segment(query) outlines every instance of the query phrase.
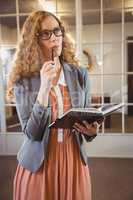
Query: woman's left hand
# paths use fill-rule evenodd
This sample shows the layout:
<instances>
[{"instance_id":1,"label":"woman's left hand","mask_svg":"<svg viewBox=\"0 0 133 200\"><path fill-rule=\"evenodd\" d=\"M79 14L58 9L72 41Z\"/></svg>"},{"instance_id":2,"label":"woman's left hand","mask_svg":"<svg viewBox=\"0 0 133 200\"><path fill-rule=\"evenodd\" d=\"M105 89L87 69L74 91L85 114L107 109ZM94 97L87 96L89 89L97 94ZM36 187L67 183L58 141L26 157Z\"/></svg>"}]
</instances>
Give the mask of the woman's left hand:
<instances>
[{"instance_id":1,"label":"woman's left hand","mask_svg":"<svg viewBox=\"0 0 133 200\"><path fill-rule=\"evenodd\" d=\"M99 131L99 129L101 125L101 123L96 122L96 121L92 123L88 123L87 121L83 121L82 124L78 123L75 123L73 126L73 128L77 130L79 132L83 134L90 135L88 136L93 136L97 134Z\"/></svg>"}]
</instances>

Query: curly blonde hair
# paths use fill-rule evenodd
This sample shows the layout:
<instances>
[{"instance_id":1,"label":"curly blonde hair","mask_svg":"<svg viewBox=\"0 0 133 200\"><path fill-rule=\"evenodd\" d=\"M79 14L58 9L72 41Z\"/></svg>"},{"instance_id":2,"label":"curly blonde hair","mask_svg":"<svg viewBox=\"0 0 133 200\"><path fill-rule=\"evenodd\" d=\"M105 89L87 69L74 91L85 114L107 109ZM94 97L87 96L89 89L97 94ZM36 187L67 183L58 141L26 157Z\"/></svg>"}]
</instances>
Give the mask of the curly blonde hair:
<instances>
[{"instance_id":1,"label":"curly blonde hair","mask_svg":"<svg viewBox=\"0 0 133 200\"><path fill-rule=\"evenodd\" d=\"M42 53L40 45L39 47L38 39L35 35L40 31L41 27L41 23L46 17L51 16L56 19L59 24L59 26L63 28L65 30L63 25L62 23L56 16L49 12L45 11L36 11L32 13L31 13L29 17L28 16L23 26L20 40L15 54L13 62L11 71L9 75L7 87L6 98L7 96L7 101L9 101L14 97L13 93L13 89L14 83L23 77L30 77L36 75L40 73L41 66L43 65L43 58L44 60ZM72 43L65 32L64 30L62 49L62 52L60 56L60 60L69 63L79 66L79 63L75 56L75 51Z\"/></svg>"}]
</instances>

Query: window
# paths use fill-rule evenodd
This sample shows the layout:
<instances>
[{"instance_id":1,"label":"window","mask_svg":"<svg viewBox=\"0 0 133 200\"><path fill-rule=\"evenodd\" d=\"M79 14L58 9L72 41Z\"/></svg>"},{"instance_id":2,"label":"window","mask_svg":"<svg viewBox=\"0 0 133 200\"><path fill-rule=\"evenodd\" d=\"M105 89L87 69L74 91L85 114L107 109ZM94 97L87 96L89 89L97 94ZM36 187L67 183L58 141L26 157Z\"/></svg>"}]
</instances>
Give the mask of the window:
<instances>
[{"instance_id":1,"label":"window","mask_svg":"<svg viewBox=\"0 0 133 200\"><path fill-rule=\"evenodd\" d=\"M133 112L132 108L133 98L132 92L133 82L133 78L132 74L133 70L132 65L132 44L133 38L129 37L133 35L133 31L132 27L133 17L132 13L133 9L133 1L125 1L120 0L116 1L113 0L109 1L97 1L89 2L82 0L82 17L83 21L82 26L82 36L83 40L82 44L83 50L87 51L92 58L93 66L90 72L91 93L92 99L92 103L96 104L109 103L117 103L124 102L126 106L122 109L114 113L106 119L103 127L101 133L120 133L118 134L127 133L133 133L133 126L131 121L133 120ZM82 57L82 61L83 65L91 64L90 57L88 57L83 53Z\"/></svg>"}]
</instances>

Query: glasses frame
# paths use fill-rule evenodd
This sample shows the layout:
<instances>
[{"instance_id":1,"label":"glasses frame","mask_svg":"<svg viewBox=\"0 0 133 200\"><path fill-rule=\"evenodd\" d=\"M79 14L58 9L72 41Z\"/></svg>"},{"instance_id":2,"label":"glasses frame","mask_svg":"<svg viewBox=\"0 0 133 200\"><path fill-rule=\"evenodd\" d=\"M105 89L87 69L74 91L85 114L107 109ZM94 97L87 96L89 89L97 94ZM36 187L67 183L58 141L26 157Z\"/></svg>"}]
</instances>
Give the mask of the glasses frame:
<instances>
[{"instance_id":1,"label":"glasses frame","mask_svg":"<svg viewBox=\"0 0 133 200\"><path fill-rule=\"evenodd\" d=\"M63 36L64 38L64 32L65 32L63 27L55 27L57 28L55 28L52 30L48 30L46 29L37 33L36 34L37 37L42 40L49 40L51 37L53 33L56 37L58 37ZM47 38L43 38L42 34L44 31L48 31L49 33L49 37ZM60 35L56 35L56 32L55 32L57 29L58 28L61 30L61 34Z\"/></svg>"}]
</instances>

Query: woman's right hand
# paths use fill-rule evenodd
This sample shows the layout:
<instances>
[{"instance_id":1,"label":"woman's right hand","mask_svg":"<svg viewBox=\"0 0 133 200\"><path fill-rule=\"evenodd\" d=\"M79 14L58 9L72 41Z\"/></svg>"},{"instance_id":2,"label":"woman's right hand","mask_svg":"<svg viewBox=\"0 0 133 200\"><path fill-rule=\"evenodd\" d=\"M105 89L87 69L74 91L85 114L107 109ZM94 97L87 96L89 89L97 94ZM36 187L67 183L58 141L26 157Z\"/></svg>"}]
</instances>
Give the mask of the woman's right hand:
<instances>
[{"instance_id":1,"label":"woman's right hand","mask_svg":"<svg viewBox=\"0 0 133 200\"><path fill-rule=\"evenodd\" d=\"M38 94L37 99L41 105L45 106L46 108L48 105L48 99L50 90L52 86L52 82L53 80L56 76L56 71L55 67L53 67L51 66L56 64L52 61L47 61L49 62L45 62L40 71L40 79L41 83L40 84L40 88Z\"/></svg>"},{"instance_id":2,"label":"woman's right hand","mask_svg":"<svg viewBox=\"0 0 133 200\"><path fill-rule=\"evenodd\" d=\"M40 71L40 78L41 82L40 89L41 90L45 92L49 92L52 86L52 82L53 80L56 76L56 71L54 66L55 64L56 63L52 61L48 61L44 63L41 70Z\"/></svg>"}]
</instances>

